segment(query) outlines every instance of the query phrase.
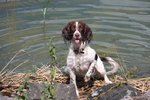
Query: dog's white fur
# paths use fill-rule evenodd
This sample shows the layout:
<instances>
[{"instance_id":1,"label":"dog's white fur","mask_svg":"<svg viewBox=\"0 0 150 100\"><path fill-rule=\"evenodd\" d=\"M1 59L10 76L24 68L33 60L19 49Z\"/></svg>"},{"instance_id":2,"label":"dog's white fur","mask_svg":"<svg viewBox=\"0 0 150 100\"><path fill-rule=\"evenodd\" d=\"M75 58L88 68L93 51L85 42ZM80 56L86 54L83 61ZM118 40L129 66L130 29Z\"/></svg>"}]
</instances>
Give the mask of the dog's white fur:
<instances>
[{"instance_id":1,"label":"dog's white fur","mask_svg":"<svg viewBox=\"0 0 150 100\"><path fill-rule=\"evenodd\" d=\"M76 90L76 94L79 98L79 95L76 83L76 76L84 77L84 81L86 82L89 81L91 76L94 75L97 77L104 77L104 80L106 84L110 84L112 83L107 76L108 75L109 75L116 72L118 68L119 65L113 59L109 57L105 57L112 66L113 68L113 70L106 72L104 65L100 58L97 54L96 51L89 46L88 42L84 41L80 41L80 43L75 43L74 39L77 39L76 34L80 35L77 37L80 38L82 38L82 36L78 29L78 23L76 20L75 26L76 24L75 32L73 34L73 40L72 38L71 42L68 55L67 58L67 69L69 73L70 77L70 82L72 82L75 86ZM78 48L79 49L79 53L77 55L74 51L74 48ZM97 55L97 59L95 58ZM81 53L82 52L84 53Z\"/></svg>"}]
</instances>

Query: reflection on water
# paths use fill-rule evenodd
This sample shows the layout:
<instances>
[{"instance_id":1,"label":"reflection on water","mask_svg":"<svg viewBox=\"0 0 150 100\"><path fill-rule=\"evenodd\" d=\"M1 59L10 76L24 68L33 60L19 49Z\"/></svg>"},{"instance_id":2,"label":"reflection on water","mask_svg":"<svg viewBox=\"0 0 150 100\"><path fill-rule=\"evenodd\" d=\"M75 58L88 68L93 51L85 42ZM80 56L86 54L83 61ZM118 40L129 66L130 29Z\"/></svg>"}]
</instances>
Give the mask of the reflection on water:
<instances>
[{"instance_id":1,"label":"reflection on water","mask_svg":"<svg viewBox=\"0 0 150 100\"><path fill-rule=\"evenodd\" d=\"M49 4L46 0L1 0L0 3L0 65L0 69L5 66L15 53L22 49L26 51L26 53L21 53L13 60L9 66L11 69L26 60L30 60L28 62L18 69L18 71L26 71L34 65L41 66L41 64L47 64L50 60L48 49L49 37L56 36L61 36L61 31L64 26L68 21L73 20L84 20L92 29L94 34L94 38L91 44L93 48L102 55L108 55L113 57L116 59L123 59L124 64L129 68L134 67L138 67L139 71L138 74L148 74L150 71L149 65L150 63L150 22L150 0L88 0L54 0L50 0ZM63 42L62 38L57 38L52 42L55 44L57 51L57 55L59 59L61 64L65 64L65 59L67 52L68 48ZM43 14L42 9L46 7L48 5L48 12L46 13L45 24L44 28Z\"/></svg>"}]
</instances>

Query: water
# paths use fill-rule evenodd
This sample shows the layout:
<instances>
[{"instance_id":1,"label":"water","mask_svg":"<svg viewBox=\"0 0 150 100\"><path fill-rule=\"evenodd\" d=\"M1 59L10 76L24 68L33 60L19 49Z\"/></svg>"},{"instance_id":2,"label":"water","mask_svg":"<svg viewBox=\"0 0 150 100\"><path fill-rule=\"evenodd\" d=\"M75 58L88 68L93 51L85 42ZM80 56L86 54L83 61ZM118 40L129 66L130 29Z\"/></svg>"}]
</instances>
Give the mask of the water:
<instances>
[{"instance_id":1,"label":"water","mask_svg":"<svg viewBox=\"0 0 150 100\"><path fill-rule=\"evenodd\" d=\"M28 62L20 66L16 71L27 71L34 66L38 66L39 68L43 64L49 63L50 59L48 49L49 51L49 38L54 36L59 37L53 40L53 44L56 46L57 54L59 61L60 65L64 65L68 49L61 37L61 29L65 26L68 21L73 20L83 20L93 29L94 37L91 43L92 47L96 49L97 52L103 56L107 55L111 56L116 60L120 59L124 66L129 68L138 67L137 75L143 75L150 74L150 11L150 0L50 0L50 2L46 2L49 0L1 0L0 3L0 66L1 70L19 50L25 50L26 52L21 53L9 64L8 69L12 69L18 65L28 60ZM42 9L48 6L48 11L46 14L45 23L44 25L44 21Z\"/></svg>"}]
</instances>

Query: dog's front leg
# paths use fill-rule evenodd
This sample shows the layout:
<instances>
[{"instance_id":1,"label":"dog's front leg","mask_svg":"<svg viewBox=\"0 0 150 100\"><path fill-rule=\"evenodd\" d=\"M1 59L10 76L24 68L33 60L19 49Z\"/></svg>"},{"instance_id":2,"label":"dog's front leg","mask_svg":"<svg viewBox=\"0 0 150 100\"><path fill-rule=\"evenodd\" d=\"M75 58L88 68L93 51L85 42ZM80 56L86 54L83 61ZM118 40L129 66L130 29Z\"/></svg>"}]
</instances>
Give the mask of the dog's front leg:
<instances>
[{"instance_id":1,"label":"dog's front leg","mask_svg":"<svg viewBox=\"0 0 150 100\"><path fill-rule=\"evenodd\" d=\"M96 61L94 60L91 64L84 78L85 83L86 82L89 81L92 74L94 70L95 64L96 66Z\"/></svg>"},{"instance_id":2,"label":"dog's front leg","mask_svg":"<svg viewBox=\"0 0 150 100\"><path fill-rule=\"evenodd\" d=\"M68 71L70 76L70 84L73 84L74 85L76 94L79 99L79 94L76 83L76 76L74 72L69 68L68 67Z\"/></svg>"}]
</instances>

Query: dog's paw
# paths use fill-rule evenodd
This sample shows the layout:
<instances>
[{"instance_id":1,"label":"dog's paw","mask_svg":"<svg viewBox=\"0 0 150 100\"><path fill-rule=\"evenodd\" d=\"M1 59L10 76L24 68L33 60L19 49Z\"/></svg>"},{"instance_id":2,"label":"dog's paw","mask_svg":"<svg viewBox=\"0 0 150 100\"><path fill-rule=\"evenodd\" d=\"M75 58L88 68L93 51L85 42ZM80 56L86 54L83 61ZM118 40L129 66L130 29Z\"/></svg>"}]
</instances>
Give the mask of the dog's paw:
<instances>
[{"instance_id":1,"label":"dog's paw","mask_svg":"<svg viewBox=\"0 0 150 100\"><path fill-rule=\"evenodd\" d=\"M104 83L108 84L112 84L113 83L109 80Z\"/></svg>"}]
</instances>

